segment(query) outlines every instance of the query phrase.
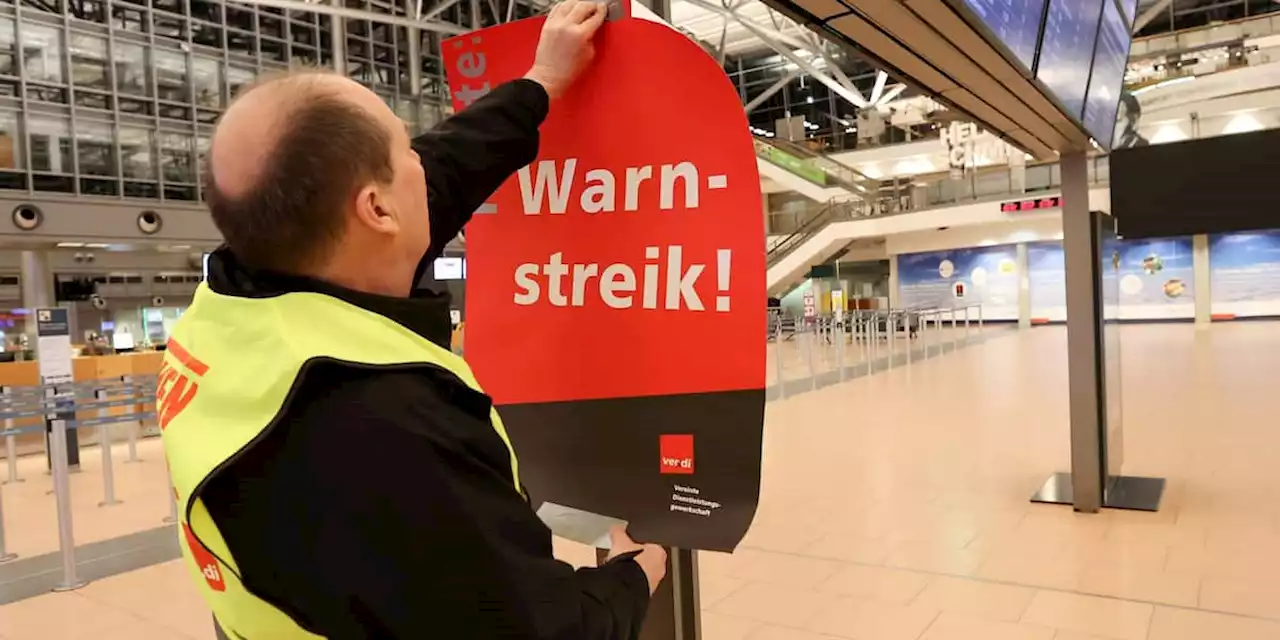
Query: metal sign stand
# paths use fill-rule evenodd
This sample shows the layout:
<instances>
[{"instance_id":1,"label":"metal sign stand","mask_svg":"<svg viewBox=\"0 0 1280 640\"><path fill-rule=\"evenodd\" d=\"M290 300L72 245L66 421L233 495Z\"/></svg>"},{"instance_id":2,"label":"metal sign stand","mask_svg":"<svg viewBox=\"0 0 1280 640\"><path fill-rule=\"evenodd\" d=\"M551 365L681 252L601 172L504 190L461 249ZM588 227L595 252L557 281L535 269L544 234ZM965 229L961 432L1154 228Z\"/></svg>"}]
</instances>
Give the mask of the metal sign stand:
<instances>
[{"instance_id":1,"label":"metal sign stand","mask_svg":"<svg viewBox=\"0 0 1280 640\"><path fill-rule=\"evenodd\" d=\"M1083 153L1062 155L1063 221L1067 298L1068 352L1072 472L1054 473L1031 498L1032 502L1072 505L1075 511L1093 513L1104 507L1148 511L1158 511L1165 486L1165 479L1121 476L1119 472L1122 461L1123 421L1119 406L1118 371L1107 372L1108 350L1119 350L1118 342L1107 340L1108 332L1118 332L1118 325L1105 316L1102 270L1104 264L1113 269L1116 265L1103 239L1114 239L1113 220L1107 215L1090 210L1088 205L1087 162Z\"/></svg>"},{"instance_id":2,"label":"metal sign stand","mask_svg":"<svg viewBox=\"0 0 1280 640\"><path fill-rule=\"evenodd\" d=\"M701 640L701 625L697 557L695 551L668 547L667 576L659 585L651 598L647 616L641 630L638 640ZM597 563L604 563L609 552L597 549Z\"/></svg>"}]
</instances>

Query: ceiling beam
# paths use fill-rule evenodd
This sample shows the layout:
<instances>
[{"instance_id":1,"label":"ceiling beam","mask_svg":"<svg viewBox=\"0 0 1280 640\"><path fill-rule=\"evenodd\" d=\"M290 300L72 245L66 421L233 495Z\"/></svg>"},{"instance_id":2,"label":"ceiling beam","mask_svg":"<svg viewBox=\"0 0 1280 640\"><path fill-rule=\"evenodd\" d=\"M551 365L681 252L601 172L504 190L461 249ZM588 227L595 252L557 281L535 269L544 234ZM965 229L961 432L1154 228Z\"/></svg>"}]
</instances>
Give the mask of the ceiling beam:
<instances>
[{"instance_id":1,"label":"ceiling beam","mask_svg":"<svg viewBox=\"0 0 1280 640\"><path fill-rule=\"evenodd\" d=\"M1172 0L1157 0L1154 4L1149 7L1138 16L1135 20L1132 32L1136 33L1143 28L1162 13L1166 11L1172 3Z\"/></svg>"}]
</instances>

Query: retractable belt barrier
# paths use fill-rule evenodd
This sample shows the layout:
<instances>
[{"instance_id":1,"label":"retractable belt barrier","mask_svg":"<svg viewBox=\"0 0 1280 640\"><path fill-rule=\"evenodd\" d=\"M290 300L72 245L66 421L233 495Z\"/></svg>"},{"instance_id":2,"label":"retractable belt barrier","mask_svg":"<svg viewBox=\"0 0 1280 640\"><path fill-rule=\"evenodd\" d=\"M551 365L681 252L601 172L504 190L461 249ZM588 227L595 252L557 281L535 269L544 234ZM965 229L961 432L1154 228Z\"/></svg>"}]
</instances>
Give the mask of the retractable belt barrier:
<instances>
[{"instance_id":1,"label":"retractable belt barrier","mask_svg":"<svg viewBox=\"0 0 1280 640\"><path fill-rule=\"evenodd\" d=\"M126 376L60 384L0 387L0 418L4 422L0 434L5 442L7 474L3 484L21 483L17 460L17 436L29 434L44 434L45 453L49 463L58 518L59 548L62 557L63 577L56 590L76 589L85 583L76 577L75 548L72 521L68 430L95 428L101 456L104 496L98 507L109 507L120 503L115 494L111 425L127 423L127 463L139 462L137 443L143 424L156 421L155 396L157 381L156 375ZM2 495L0 495L0 565L18 557L6 551ZM162 520L166 523L176 522L176 503L170 498L169 514ZM43 422L18 426L18 420L41 418ZM83 412L96 412L91 417Z\"/></svg>"},{"instance_id":2,"label":"retractable belt barrier","mask_svg":"<svg viewBox=\"0 0 1280 640\"><path fill-rule=\"evenodd\" d=\"M823 315L800 318L789 316L775 309L769 309L768 342L772 344L773 380L766 391L768 400L777 400L865 375L951 352L989 337L981 304L972 304L953 308L853 309L838 315ZM786 347L787 342L793 343L796 347Z\"/></svg>"}]
</instances>

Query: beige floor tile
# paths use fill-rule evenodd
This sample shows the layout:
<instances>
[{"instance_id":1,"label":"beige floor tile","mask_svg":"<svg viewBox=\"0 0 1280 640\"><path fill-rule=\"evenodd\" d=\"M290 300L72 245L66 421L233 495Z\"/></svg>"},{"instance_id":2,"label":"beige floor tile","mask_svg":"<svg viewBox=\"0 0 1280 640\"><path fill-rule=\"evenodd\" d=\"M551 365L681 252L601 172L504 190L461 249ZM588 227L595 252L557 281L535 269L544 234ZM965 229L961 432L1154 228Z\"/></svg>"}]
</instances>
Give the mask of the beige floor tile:
<instances>
[{"instance_id":1,"label":"beige floor tile","mask_svg":"<svg viewBox=\"0 0 1280 640\"><path fill-rule=\"evenodd\" d=\"M885 561L886 565L900 568L954 575L972 575L981 564L986 554L978 550L950 548L936 545L909 542L896 545Z\"/></svg>"},{"instance_id":2,"label":"beige floor tile","mask_svg":"<svg viewBox=\"0 0 1280 640\"><path fill-rule=\"evenodd\" d=\"M1152 620L1148 640L1275 640L1280 638L1280 622L1269 621L1223 614L1168 607L1156 607Z\"/></svg>"},{"instance_id":3,"label":"beige floor tile","mask_svg":"<svg viewBox=\"0 0 1280 640\"><path fill-rule=\"evenodd\" d=\"M999 621L1016 622L1022 617L1036 592L1033 588L996 584L949 577L939 577L920 593L915 602L921 605L944 611L956 612Z\"/></svg>"},{"instance_id":4,"label":"beige floor tile","mask_svg":"<svg viewBox=\"0 0 1280 640\"><path fill-rule=\"evenodd\" d=\"M713 606L711 610L723 614L781 626L798 628L829 604L838 600L835 596L783 586L757 583L748 583Z\"/></svg>"},{"instance_id":5,"label":"beige floor tile","mask_svg":"<svg viewBox=\"0 0 1280 640\"><path fill-rule=\"evenodd\" d=\"M811 618L805 627L816 632L856 640L916 640L938 615L938 610L916 606L905 606L851 599L843 599L827 605Z\"/></svg>"},{"instance_id":6,"label":"beige floor tile","mask_svg":"<svg viewBox=\"0 0 1280 640\"><path fill-rule=\"evenodd\" d=\"M847 533L831 533L808 545L799 552L803 555L854 562L878 564L883 563L895 546L893 541L882 538L873 538Z\"/></svg>"},{"instance_id":7,"label":"beige floor tile","mask_svg":"<svg viewBox=\"0 0 1280 640\"><path fill-rule=\"evenodd\" d=\"M889 568L852 564L844 567L819 586L817 590L844 596L870 600L876 600L900 604L907 604L917 597L934 578L929 574Z\"/></svg>"},{"instance_id":8,"label":"beige floor tile","mask_svg":"<svg viewBox=\"0 0 1280 640\"><path fill-rule=\"evenodd\" d=\"M1201 585L1199 603L1199 608L1273 619L1280 619L1280 582L1273 580L1265 581L1215 577L1205 577Z\"/></svg>"},{"instance_id":9,"label":"beige floor tile","mask_svg":"<svg viewBox=\"0 0 1280 640\"><path fill-rule=\"evenodd\" d=\"M734 576L755 582L794 587L802 589L811 589L831 577L842 567L842 563L832 560L815 558L797 555L765 552L759 554L754 561L735 572Z\"/></svg>"},{"instance_id":10,"label":"beige floor tile","mask_svg":"<svg viewBox=\"0 0 1280 640\"><path fill-rule=\"evenodd\" d=\"M1117 640L1145 640L1153 609L1152 605L1114 599L1041 590L1036 594L1021 621L1025 623L1093 634Z\"/></svg>"},{"instance_id":11,"label":"beige floor tile","mask_svg":"<svg viewBox=\"0 0 1280 640\"><path fill-rule=\"evenodd\" d=\"M760 627L761 623L751 620L724 615L711 611L703 610L701 618L703 640L745 640L752 631Z\"/></svg>"},{"instance_id":12,"label":"beige floor tile","mask_svg":"<svg viewBox=\"0 0 1280 640\"><path fill-rule=\"evenodd\" d=\"M1055 640L1056 629L1012 622L1003 622L944 611L928 628L920 640Z\"/></svg>"},{"instance_id":13,"label":"beige floor tile","mask_svg":"<svg viewBox=\"0 0 1280 640\"><path fill-rule=\"evenodd\" d=\"M748 636L746 640L840 640L838 637L796 629L766 625L755 630Z\"/></svg>"},{"instance_id":14,"label":"beige floor tile","mask_svg":"<svg viewBox=\"0 0 1280 640\"><path fill-rule=\"evenodd\" d=\"M1198 573L1143 570L1127 570L1117 565L1091 564L1081 568L1077 574L1076 590L1084 593L1188 607L1196 607L1200 597L1201 579Z\"/></svg>"},{"instance_id":15,"label":"beige floor tile","mask_svg":"<svg viewBox=\"0 0 1280 640\"><path fill-rule=\"evenodd\" d=\"M1059 630L1053 637L1053 640L1108 640L1105 638L1090 634L1086 634L1070 631Z\"/></svg>"},{"instance_id":16,"label":"beige floor tile","mask_svg":"<svg viewBox=\"0 0 1280 640\"><path fill-rule=\"evenodd\" d=\"M699 573L700 603L703 608L709 608L745 585L747 581L743 579L723 574L711 573Z\"/></svg>"},{"instance_id":17,"label":"beige floor tile","mask_svg":"<svg viewBox=\"0 0 1280 640\"><path fill-rule=\"evenodd\" d=\"M7 640L89 640L124 627L142 624L142 620L120 609L85 598L75 593L62 593L42 596L21 601L0 608L0 636Z\"/></svg>"},{"instance_id":18,"label":"beige floor tile","mask_svg":"<svg viewBox=\"0 0 1280 640\"><path fill-rule=\"evenodd\" d=\"M718 574L736 577L741 571L760 556L761 551L739 547L734 553L730 554L715 552L698 552L698 566L700 574Z\"/></svg>"},{"instance_id":19,"label":"beige floor tile","mask_svg":"<svg viewBox=\"0 0 1280 640\"><path fill-rule=\"evenodd\" d=\"M126 626L113 629L95 637L95 640L213 640L215 636L212 630L203 636L194 637L148 622L139 621Z\"/></svg>"}]
</instances>

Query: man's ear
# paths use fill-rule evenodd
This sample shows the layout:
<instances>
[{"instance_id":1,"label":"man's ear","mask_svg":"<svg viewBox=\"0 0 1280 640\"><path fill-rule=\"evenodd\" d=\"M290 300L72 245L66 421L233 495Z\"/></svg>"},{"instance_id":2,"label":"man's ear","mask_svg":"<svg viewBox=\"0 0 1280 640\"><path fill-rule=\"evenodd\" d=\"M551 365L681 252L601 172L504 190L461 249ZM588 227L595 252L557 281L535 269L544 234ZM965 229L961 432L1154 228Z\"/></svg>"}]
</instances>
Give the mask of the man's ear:
<instances>
[{"instance_id":1,"label":"man's ear","mask_svg":"<svg viewBox=\"0 0 1280 640\"><path fill-rule=\"evenodd\" d=\"M361 188L357 194L355 204L355 213L357 221L361 224L376 232L383 233L396 233L399 229L399 221L395 211L390 205L389 200L383 196L378 186L373 183Z\"/></svg>"}]
</instances>

